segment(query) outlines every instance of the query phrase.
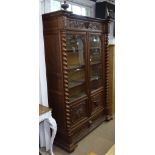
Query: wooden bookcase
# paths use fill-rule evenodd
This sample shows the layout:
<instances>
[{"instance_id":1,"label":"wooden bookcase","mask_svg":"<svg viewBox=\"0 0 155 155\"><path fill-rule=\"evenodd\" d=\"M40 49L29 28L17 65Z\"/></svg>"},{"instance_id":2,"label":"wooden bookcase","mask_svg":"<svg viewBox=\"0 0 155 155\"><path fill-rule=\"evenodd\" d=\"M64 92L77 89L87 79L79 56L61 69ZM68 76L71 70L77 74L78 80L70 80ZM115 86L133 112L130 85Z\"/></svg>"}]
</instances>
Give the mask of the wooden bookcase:
<instances>
[{"instance_id":1,"label":"wooden bookcase","mask_svg":"<svg viewBox=\"0 0 155 155\"><path fill-rule=\"evenodd\" d=\"M45 52L46 66L48 90L48 97L49 105L53 110L53 117L55 118L58 125L58 130L55 143L70 152L74 151L78 141L90 132L104 121L112 119L111 100L110 91L109 87L110 83L109 76L109 63L108 40L109 27L110 19L104 20L81 16L73 14L67 11L62 10L43 15L43 26L44 36Z\"/></svg>"}]
</instances>

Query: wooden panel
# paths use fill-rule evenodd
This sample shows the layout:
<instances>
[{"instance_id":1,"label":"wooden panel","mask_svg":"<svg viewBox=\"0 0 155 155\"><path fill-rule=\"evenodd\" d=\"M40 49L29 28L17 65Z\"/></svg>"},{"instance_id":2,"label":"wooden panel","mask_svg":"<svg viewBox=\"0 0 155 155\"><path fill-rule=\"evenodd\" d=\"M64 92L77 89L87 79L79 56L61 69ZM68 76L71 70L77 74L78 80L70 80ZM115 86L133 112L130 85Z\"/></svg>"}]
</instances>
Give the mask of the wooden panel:
<instances>
[{"instance_id":1,"label":"wooden panel","mask_svg":"<svg viewBox=\"0 0 155 155\"><path fill-rule=\"evenodd\" d=\"M52 32L54 33L46 34L45 33L44 38L45 50L46 51L45 54L46 64L47 72L58 73L62 73L61 65L61 61L60 46L61 48L59 41L60 35L59 37L59 32Z\"/></svg>"},{"instance_id":2,"label":"wooden panel","mask_svg":"<svg viewBox=\"0 0 155 155\"><path fill-rule=\"evenodd\" d=\"M71 106L71 121L72 125L74 125L81 121L82 121L87 118L87 111L88 105L87 100L85 100L79 103L77 103Z\"/></svg>"},{"instance_id":3,"label":"wooden panel","mask_svg":"<svg viewBox=\"0 0 155 155\"><path fill-rule=\"evenodd\" d=\"M103 100L103 92L100 93L96 95L92 96L91 95L91 99L92 113L93 113L99 109L103 108L101 109L103 109L104 105Z\"/></svg>"},{"instance_id":4,"label":"wooden panel","mask_svg":"<svg viewBox=\"0 0 155 155\"><path fill-rule=\"evenodd\" d=\"M77 143L78 141L89 133L99 125L105 120L105 116L104 116L102 111L100 111L90 118L89 119L88 121L84 123L73 131L72 139L74 143Z\"/></svg>"},{"instance_id":5,"label":"wooden panel","mask_svg":"<svg viewBox=\"0 0 155 155\"><path fill-rule=\"evenodd\" d=\"M48 76L47 81L48 79L47 84L48 82L48 87L50 90L55 92L56 91L61 93L62 87L62 79L63 79L61 74L51 73L51 72L47 70L47 78Z\"/></svg>"},{"instance_id":6,"label":"wooden panel","mask_svg":"<svg viewBox=\"0 0 155 155\"><path fill-rule=\"evenodd\" d=\"M64 130L66 129L66 125L65 110L64 112L65 106L63 100L63 95L58 92L50 91L48 88L48 96L49 106L52 107L53 107L52 110L52 114L53 116L56 120L58 126L58 130Z\"/></svg>"},{"instance_id":7,"label":"wooden panel","mask_svg":"<svg viewBox=\"0 0 155 155\"><path fill-rule=\"evenodd\" d=\"M46 22L44 22L44 27L45 31L43 32L47 32L46 33L51 31L55 29L58 29L58 22L57 18L53 18L51 22L51 20L46 20Z\"/></svg>"}]
</instances>

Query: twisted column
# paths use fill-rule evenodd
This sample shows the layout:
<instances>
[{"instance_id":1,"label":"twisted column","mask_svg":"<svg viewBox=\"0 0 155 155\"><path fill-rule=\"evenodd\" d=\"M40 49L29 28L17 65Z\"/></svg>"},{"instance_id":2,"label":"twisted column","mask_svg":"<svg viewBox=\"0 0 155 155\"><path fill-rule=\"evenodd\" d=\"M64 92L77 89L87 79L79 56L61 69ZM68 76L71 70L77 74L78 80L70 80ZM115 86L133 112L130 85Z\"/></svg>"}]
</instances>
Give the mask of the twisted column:
<instances>
[{"instance_id":1,"label":"twisted column","mask_svg":"<svg viewBox=\"0 0 155 155\"><path fill-rule=\"evenodd\" d=\"M66 116L67 130L69 130L71 125L70 111L69 100L69 90L68 75L68 71L67 56L67 51L66 47L67 49L66 42L66 33L64 32L63 31L61 35L62 51L62 55L63 71L63 76L64 90L65 94L64 92L64 100L66 108L65 111L66 109Z\"/></svg>"}]
</instances>

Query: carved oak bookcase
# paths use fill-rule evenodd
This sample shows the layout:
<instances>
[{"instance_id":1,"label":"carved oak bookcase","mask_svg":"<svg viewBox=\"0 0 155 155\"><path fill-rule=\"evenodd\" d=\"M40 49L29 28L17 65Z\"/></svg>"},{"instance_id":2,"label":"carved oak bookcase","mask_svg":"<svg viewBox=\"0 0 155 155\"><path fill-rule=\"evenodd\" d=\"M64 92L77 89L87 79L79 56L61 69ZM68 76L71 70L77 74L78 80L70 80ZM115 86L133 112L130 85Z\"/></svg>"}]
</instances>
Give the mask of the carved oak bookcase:
<instances>
[{"instance_id":1,"label":"carved oak bookcase","mask_svg":"<svg viewBox=\"0 0 155 155\"><path fill-rule=\"evenodd\" d=\"M56 136L55 143L71 153L77 145L77 142L104 121L112 118L110 98L109 79L109 63L108 42L109 20L102 20L73 14L67 11L62 10L43 15L43 24L44 34L45 52L46 68L48 92L48 97L49 105L53 110L53 117L55 118L58 125L58 131Z\"/></svg>"}]
</instances>

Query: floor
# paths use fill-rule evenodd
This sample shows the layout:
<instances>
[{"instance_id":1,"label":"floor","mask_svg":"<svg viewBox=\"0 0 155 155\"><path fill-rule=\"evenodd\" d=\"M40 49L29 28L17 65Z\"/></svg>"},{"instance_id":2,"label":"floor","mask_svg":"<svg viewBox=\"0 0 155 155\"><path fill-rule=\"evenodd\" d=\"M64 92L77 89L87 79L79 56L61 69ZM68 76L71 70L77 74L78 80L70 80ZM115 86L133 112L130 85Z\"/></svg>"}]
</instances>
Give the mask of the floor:
<instances>
[{"instance_id":1,"label":"floor","mask_svg":"<svg viewBox=\"0 0 155 155\"><path fill-rule=\"evenodd\" d=\"M78 143L78 146L73 153L69 153L58 147L54 145L53 149L54 151L54 155L105 155L108 151L113 145L115 142L115 119L112 120L108 122L104 122L98 127L94 130L88 135ZM49 155L49 153L47 152L45 153L42 154L44 155ZM113 153L112 155L114 155Z\"/></svg>"},{"instance_id":2,"label":"floor","mask_svg":"<svg viewBox=\"0 0 155 155\"><path fill-rule=\"evenodd\" d=\"M107 155L115 155L115 143L109 150L106 154Z\"/></svg>"}]
</instances>

